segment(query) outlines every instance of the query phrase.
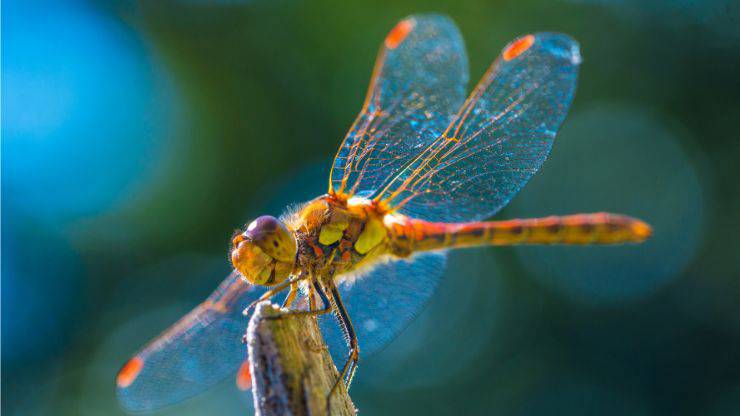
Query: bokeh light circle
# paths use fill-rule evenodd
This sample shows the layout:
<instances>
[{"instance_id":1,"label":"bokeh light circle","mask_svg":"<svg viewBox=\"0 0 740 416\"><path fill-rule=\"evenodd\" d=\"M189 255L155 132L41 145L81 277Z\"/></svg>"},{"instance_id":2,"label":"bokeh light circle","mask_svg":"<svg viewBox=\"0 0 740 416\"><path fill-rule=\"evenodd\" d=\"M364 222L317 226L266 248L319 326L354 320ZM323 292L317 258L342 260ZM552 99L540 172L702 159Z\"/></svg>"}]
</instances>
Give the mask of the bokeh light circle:
<instances>
[{"instance_id":1,"label":"bokeh light circle","mask_svg":"<svg viewBox=\"0 0 740 416\"><path fill-rule=\"evenodd\" d=\"M604 211L626 214L643 219L653 226L654 236L647 242L640 245L573 247L518 247L515 252L526 268L535 279L575 300L594 304L635 299L649 294L678 276L695 255L700 236L703 215L702 188L695 161L687 156L676 134L655 116L644 110L613 105L595 105L588 110L572 115L559 135L550 158L541 171L515 200L509 213L518 217L530 217Z\"/></svg>"},{"instance_id":2,"label":"bokeh light circle","mask_svg":"<svg viewBox=\"0 0 740 416\"><path fill-rule=\"evenodd\" d=\"M3 93L2 108L3 194L12 195L14 203L30 215L42 218L62 220L98 213L124 201L155 174L179 117L176 91L167 73L140 36L120 22L83 3L61 4L55 1L43 5L43 13L38 13L38 2L12 2L3 12L3 35L9 42L3 42Z\"/></svg>"}]
</instances>

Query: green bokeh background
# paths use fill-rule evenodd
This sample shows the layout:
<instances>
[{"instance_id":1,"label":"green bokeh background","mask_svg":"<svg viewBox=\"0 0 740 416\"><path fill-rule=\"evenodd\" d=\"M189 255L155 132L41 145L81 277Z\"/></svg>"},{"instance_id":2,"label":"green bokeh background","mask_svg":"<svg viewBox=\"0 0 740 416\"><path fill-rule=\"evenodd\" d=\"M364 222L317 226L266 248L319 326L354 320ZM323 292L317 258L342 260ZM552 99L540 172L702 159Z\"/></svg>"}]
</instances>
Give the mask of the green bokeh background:
<instances>
[{"instance_id":1,"label":"green bokeh background","mask_svg":"<svg viewBox=\"0 0 740 416\"><path fill-rule=\"evenodd\" d=\"M17 55L6 56L7 47L25 50L11 27L31 27L42 32L49 21L62 31L75 29L77 22L61 20L66 5L56 5L52 14L43 2L13 14L20 2L3 4L3 173L2 410L8 414L123 414L115 398L114 374L130 354L205 297L228 272L226 252L231 232L258 214L279 215L285 206L324 193L332 156L362 103L378 45L396 21L412 13L433 11L451 16L458 23L467 45L472 81L476 81L505 44L518 35L536 31L562 31L579 40L584 61L572 110L542 171L497 219L605 210L640 216L655 225L656 238L640 247L598 248L485 248L452 254L445 280L425 313L396 341L378 355L363 359L351 394L362 414L649 415L740 415L740 267L738 263L740 220L740 134L740 5L730 1L436 1L348 2L286 0L77 3L68 7L83 10L135 39L143 74L158 73L142 88L168 92L151 99L143 110L124 107L111 114L84 100L73 104L92 117L80 126L59 121L54 129L65 131L63 151L42 155L31 179L12 170L29 159L14 147L24 140L6 115L24 94L25 85L5 76ZM83 189L103 174L109 164L132 183L112 186L104 204L66 214L36 208L59 203L60 197L36 200L24 198L40 176L47 183L64 180ZM247 414L252 401L229 381L162 414ZM91 143L74 140L77 130L109 132L112 117L123 117L124 129L139 125L153 126L131 132L147 139L138 147L108 145L106 134L94 135ZM101 163L81 177L44 168L46 158L75 167L82 147ZM127 70L112 52L100 79L81 85L107 92ZM140 165L114 165L130 153L143 154ZM45 113L45 103L32 101L23 111ZM85 50L89 38L80 37L67 48ZM92 67L99 64L93 52L80 61ZM31 152L48 145L40 132ZM31 285L28 291L13 291L20 283Z\"/></svg>"}]
</instances>

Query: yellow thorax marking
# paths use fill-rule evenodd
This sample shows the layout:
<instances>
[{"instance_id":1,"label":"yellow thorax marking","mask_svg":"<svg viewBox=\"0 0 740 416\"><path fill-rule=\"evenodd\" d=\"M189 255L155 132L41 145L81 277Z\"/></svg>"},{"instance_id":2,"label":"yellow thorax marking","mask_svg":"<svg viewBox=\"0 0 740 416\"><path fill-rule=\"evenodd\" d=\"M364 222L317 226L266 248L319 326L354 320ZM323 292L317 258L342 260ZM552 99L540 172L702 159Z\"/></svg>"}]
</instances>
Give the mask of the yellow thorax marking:
<instances>
[{"instance_id":1,"label":"yellow thorax marking","mask_svg":"<svg viewBox=\"0 0 740 416\"><path fill-rule=\"evenodd\" d=\"M346 221L339 221L335 222L331 222L322 226L320 231L319 238L319 243L323 245L330 245L340 240L343 236L344 230L348 227L349 223Z\"/></svg>"},{"instance_id":2,"label":"yellow thorax marking","mask_svg":"<svg viewBox=\"0 0 740 416\"><path fill-rule=\"evenodd\" d=\"M382 242L386 238L387 234L386 229L381 222L381 221L375 218L370 218L367 222L364 229L359 235L354 247L359 254L365 254Z\"/></svg>"}]
</instances>

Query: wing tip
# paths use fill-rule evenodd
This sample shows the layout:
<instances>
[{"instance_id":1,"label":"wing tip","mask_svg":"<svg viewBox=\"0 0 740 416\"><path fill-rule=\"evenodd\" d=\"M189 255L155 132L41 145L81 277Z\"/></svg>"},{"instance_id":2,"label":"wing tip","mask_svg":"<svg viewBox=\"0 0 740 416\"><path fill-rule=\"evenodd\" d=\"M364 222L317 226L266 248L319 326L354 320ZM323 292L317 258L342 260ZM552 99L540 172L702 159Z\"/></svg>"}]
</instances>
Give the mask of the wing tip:
<instances>
[{"instance_id":1,"label":"wing tip","mask_svg":"<svg viewBox=\"0 0 740 416\"><path fill-rule=\"evenodd\" d=\"M502 52L502 57L504 61L508 62L513 60L520 56L536 44L554 54L567 60L571 65L578 65L582 63L582 59L578 42L569 36L561 33L556 33L542 32L544 33L529 34L518 37L507 45Z\"/></svg>"},{"instance_id":2,"label":"wing tip","mask_svg":"<svg viewBox=\"0 0 740 416\"><path fill-rule=\"evenodd\" d=\"M389 32L385 39L384 43L387 48L392 50L397 48L407 37L410 34L414 27L416 22L414 17L410 17L404 19L397 23L395 27Z\"/></svg>"},{"instance_id":3,"label":"wing tip","mask_svg":"<svg viewBox=\"0 0 740 416\"><path fill-rule=\"evenodd\" d=\"M543 42L547 42L552 52L566 59L573 65L578 65L582 63L582 58L580 52L580 47L578 42L570 36L566 34L553 32L553 33L546 32L537 34L538 39L542 38Z\"/></svg>"},{"instance_id":4,"label":"wing tip","mask_svg":"<svg viewBox=\"0 0 740 416\"><path fill-rule=\"evenodd\" d=\"M136 379L140 373L144 365L144 359L137 355L127 361L119 371L116 377L116 384L119 389L123 389L129 387Z\"/></svg>"},{"instance_id":5,"label":"wing tip","mask_svg":"<svg viewBox=\"0 0 740 416\"><path fill-rule=\"evenodd\" d=\"M525 52L535 43L535 36L531 34L527 34L519 37L507 45L502 52L502 56L505 61L511 61Z\"/></svg>"},{"instance_id":6,"label":"wing tip","mask_svg":"<svg viewBox=\"0 0 740 416\"><path fill-rule=\"evenodd\" d=\"M569 36L564 34L560 34L566 41L567 45L565 48L564 46L566 58L570 60L571 64L576 65L580 65L582 62L582 58L580 52L580 48L579 44L576 40Z\"/></svg>"}]
</instances>

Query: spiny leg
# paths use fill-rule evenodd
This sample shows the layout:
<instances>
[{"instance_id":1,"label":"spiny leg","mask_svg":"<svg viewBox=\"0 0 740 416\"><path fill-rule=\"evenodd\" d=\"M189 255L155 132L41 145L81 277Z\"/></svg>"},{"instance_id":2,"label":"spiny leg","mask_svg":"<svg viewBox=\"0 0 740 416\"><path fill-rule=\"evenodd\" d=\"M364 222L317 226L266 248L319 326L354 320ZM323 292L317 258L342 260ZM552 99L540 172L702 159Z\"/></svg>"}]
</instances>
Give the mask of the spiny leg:
<instances>
[{"instance_id":1,"label":"spiny leg","mask_svg":"<svg viewBox=\"0 0 740 416\"><path fill-rule=\"evenodd\" d=\"M298 291L298 287L297 283L295 283L290 285L290 289L288 294L284 300L281 306L281 308L286 308L290 307L294 300Z\"/></svg>"},{"instance_id":2,"label":"spiny leg","mask_svg":"<svg viewBox=\"0 0 740 416\"><path fill-rule=\"evenodd\" d=\"M348 342L350 351L348 359L343 367L339 377L330 391L326 402L327 413L330 414L330 410L331 398L338 387L340 382L344 381L347 390L351 383L353 377L356 370L359 359L359 345L353 325L340 296L338 290L332 280L331 287L331 292L333 303L339 319L340 325Z\"/></svg>"},{"instance_id":3,"label":"spiny leg","mask_svg":"<svg viewBox=\"0 0 740 416\"><path fill-rule=\"evenodd\" d=\"M313 311L316 307L316 295L314 290L308 290L308 309Z\"/></svg>"},{"instance_id":4,"label":"spiny leg","mask_svg":"<svg viewBox=\"0 0 740 416\"><path fill-rule=\"evenodd\" d=\"M261 302L270 299L278 293L283 290L287 287L297 283L308 278L310 276L307 274L301 274L293 279L287 280L286 281L274 287L267 291L256 300L247 306L243 311L243 315L247 316L256 305Z\"/></svg>"},{"instance_id":5,"label":"spiny leg","mask_svg":"<svg viewBox=\"0 0 740 416\"><path fill-rule=\"evenodd\" d=\"M281 290L282 290L288 285L290 285L290 290L283 303L281 307L285 308L289 306L293 301L297 292L297 283L303 278L299 276L300 277L286 283L289 284L282 284L266 292L257 300L253 302L245 308L241 313L246 316L256 304L264 300L268 299ZM242 338L242 343L247 345L247 336L245 333Z\"/></svg>"},{"instance_id":6,"label":"spiny leg","mask_svg":"<svg viewBox=\"0 0 740 416\"><path fill-rule=\"evenodd\" d=\"M299 317L310 316L316 316L328 313L333 310L332 306L326 294L320 284L316 280L312 280L313 289L319 296L322 301L324 307L321 309L317 309L309 308L309 310L292 311L281 313L278 315L264 318L274 320L279 319Z\"/></svg>"}]
</instances>

